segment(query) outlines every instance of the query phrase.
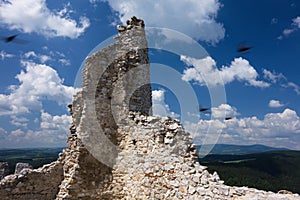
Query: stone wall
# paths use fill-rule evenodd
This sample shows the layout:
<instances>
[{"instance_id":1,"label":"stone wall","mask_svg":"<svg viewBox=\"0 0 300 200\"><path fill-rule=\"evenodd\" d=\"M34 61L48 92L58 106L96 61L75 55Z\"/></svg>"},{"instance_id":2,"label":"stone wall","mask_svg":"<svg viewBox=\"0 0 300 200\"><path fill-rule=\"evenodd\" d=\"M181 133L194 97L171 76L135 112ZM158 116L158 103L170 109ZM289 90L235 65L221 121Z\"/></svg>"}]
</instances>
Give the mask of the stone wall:
<instances>
[{"instance_id":1,"label":"stone wall","mask_svg":"<svg viewBox=\"0 0 300 200\"><path fill-rule=\"evenodd\" d=\"M60 200L95 199L221 199L300 199L298 194L279 194L243 187L232 187L226 186L217 173L211 174L197 160L196 148L189 133L185 132L180 122L169 118L162 118L151 116L151 108L152 104L148 54L143 21L133 17L126 25L118 27L119 33L115 43L88 57L83 72L83 83L82 90L75 95L73 103L69 106L73 121L71 125L66 148L57 161L36 170L27 169L18 174L7 176L0 182L0 199L56 199Z\"/></svg>"},{"instance_id":2,"label":"stone wall","mask_svg":"<svg viewBox=\"0 0 300 200\"><path fill-rule=\"evenodd\" d=\"M2 179L0 183L0 199L3 200L35 200L50 199L54 199L59 189L58 187L63 179L63 167L60 159L57 161L47 165L45 165L41 168L32 170L33 169L24 169L18 174L9 175Z\"/></svg>"},{"instance_id":3,"label":"stone wall","mask_svg":"<svg viewBox=\"0 0 300 200\"><path fill-rule=\"evenodd\" d=\"M65 176L64 180L60 186L60 190L57 196L58 199L75 199L79 198L96 199L113 199L110 190L113 178L112 169L118 155L120 142L122 143L124 135L119 133L118 128L127 123L129 110L138 112L147 115L152 115L152 99L151 95L150 72L147 44L143 27L139 23L126 26L127 31L121 31L115 39L115 43L97 52L86 59L86 63L83 72L83 84L82 91L75 96L71 109L72 109L73 123L71 127L71 133L68 139L68 148L66 152L67 157L67 161L64 165L64 172ZM106 161L105 165L99 161Z\"/></svg>"},{"instance_id":4,"label":"stone wall","mask_svg":"<svg viewBox=\"0 0 300 200\"><path fill-rule=\"evenodd\" d=\"M13 173L17 174L21 174L23 170L29 169L33 169L33 167L28 163L16 163L15 172Z\"/></svg>"},{"instance_id":5,"label":"stone wall","mask_svg":"<svg viewBox=\"0 0 300 200\"><path fill-rule=\"evenodd\" d=\"M2 179L9 174L9 166L7 162L0 162L0 181Z\"/></svg>"},{"instance_id":6,"label":"stone wall","mask_svg":"<svg viewBox=\"0 0 300 200\"><path fill-rule=\"evenodd\" d=\"M138 113L129 113L128 118L128 125L119 127L118 131L124 136L124 140L120 144L121 152L119 152L117 160L112 172L112 183L109 188L111 195L111 199L190 199L224 200L225 199L257 199L261 200L272 199L300 199L299 195L293 194L278 194L245 187L232 187L225 185L216 172L211 175L197 160L196 146L192 144L192 139L189 133L185 132L179 121L166 118L139 115Z\"/></svg>"}]
</instances>

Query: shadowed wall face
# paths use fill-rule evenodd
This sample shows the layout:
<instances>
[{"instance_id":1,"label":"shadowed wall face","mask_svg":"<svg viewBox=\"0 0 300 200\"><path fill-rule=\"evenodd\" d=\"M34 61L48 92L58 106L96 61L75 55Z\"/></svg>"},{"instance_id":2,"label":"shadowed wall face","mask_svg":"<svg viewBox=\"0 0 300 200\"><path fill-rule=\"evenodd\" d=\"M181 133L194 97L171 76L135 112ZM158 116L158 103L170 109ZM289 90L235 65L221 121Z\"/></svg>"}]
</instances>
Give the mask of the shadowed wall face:
<instances>
[{"instance_id":1,"label":"shadowed wall face","mask_svg":"<svg viewBox=\"0 0 300 200\"><path fill-rule=\"evenodd\" d=\"M85 70L83 76L83 80L90 83L83 86L83 92L91 94L90 99L94 93L96 116L101 127L105 134L114 144L118 143L116 132L117 127L125 122L130 111L138 112L144 115L152 115L152 94L150 80L150 67L148 55L148 48L144 29L138 26L132 29L120 32L118 36L115 39L115 43L107 47L96 53L87 59ZM86 79L93 77L93 85Z\"/></svg>"}]
</instances>

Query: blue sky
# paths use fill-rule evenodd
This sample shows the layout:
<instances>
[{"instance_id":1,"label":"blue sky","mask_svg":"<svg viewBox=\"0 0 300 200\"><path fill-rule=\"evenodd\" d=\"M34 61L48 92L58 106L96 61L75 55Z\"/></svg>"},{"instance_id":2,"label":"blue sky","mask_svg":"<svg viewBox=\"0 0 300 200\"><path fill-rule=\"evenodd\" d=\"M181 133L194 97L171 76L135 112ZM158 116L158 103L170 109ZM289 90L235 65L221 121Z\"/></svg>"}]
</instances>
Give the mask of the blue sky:
<instances>
[{"instance_id":1,"label":"blue sky","mask_svg":"<svg viewBox=\"0 0 300 200\"><path fill-rule=\"evenodd\" d=\"M135 1L131 0L115 1L111 0L61 1L35 0L22 1L12 0L1 0L0 5L0 36L8 36L18 34L17 38L28 42L24 44L0 42L0 124L0 148L65 146L71 118L67 111L66 105L72 101L72 96L76 90L74 82L81 64L92 49L100 43L116 34L116 25L121 24L134 15L144 20L147 28L147 33L151 34L151 27L158 27L164 37L160 38L163 44L151 44L150 57L152 73L153 89L154 112L163 116L170 116L181 119L186 129L190 131L198 144L204 143L208 134L212 134L215 142L233 144L261 144L300 150L300 44L300 5L298 1L246 0L239 1L219 0L184 0L176 2L169 0L160 1L156 0ZM253 48L249 52L240 54L236 50L238 44L244 41ZM205 107L212 107L210 115L197 112L198 103ZM193 101L185 90L178 86L191 87L192 93L196 95L197 101ZM167 80L164 74L159 72L174 73L173 79L163 85L163 80ZM224 117L232 117L232 119L224 121ZM178 37L187 44L178 42ZM186 105L191 110L184 110ZM218 95L220 100L215 100Z\"/></svg>"}]
</instances>

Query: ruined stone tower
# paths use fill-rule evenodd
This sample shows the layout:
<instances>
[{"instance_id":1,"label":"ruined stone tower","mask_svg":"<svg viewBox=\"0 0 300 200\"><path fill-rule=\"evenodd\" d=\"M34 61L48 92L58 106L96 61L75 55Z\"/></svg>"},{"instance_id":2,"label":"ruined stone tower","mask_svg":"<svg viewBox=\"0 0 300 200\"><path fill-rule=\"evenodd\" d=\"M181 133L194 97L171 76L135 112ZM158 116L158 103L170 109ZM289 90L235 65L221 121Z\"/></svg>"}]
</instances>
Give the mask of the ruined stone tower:
<instances>
[{"instance_id":1,"label":"ruined stone tower","mask_svg":"<svg viewBox=\"0 0 300 200\"><path fill-rule=\"evenodd\" d=\"M210 174L197 160L196 148L189 133L185 132L181 124L178 120L167 119L151 116L151 92L148 54L143 21L134 17L124 26L118 27L119 34L115 39L115 43L88 57L83 72L83 81L82 90L77 93L70 108L73 120L68 137L67 147L59 156L58 160L39 169L26 169L17 174L6 176L0 183L0 199L5 200L49 200L56 199L73 200L82 199L86 200L105 199L197 199L262 199L300 199L298 194L277 194L245 187L232 187L226 186L216 173Z\"/></svg>"}]
</instances>

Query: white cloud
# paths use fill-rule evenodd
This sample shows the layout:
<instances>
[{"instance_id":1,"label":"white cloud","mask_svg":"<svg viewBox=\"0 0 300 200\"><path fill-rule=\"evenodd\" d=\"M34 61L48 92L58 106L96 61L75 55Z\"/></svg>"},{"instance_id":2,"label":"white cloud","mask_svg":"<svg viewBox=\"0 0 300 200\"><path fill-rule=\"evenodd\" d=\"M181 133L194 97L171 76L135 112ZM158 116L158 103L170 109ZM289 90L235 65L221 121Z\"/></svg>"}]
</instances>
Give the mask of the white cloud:
<instances>
[{"instance_id":1,"label":"white cloud","mask_svg":"<svg viewBox=\"0 0 300 200\"><path fill-rule=\"evenodd\" d=\"M284 29L283 31L283 35L286 36L290 35L291 33L295 31L295 29Z\"/></svg>"},{"instance_id":2,"label":"white cloud","mask_svg":"<svg viewBox=\"0 0 300 200\"><path fill-rule=\"evenodd\" d=\"M217 107L212 107L211 110L211 119L209 120L200 119L197 124L187 120L187 121L184 122L184 126L186 130L190 132L195 140L196 144L199 141L204 141L208 144L214 143L219 136L217 136L223 133L223 129L227 127L225 122L227 117L230 117L230 120L235 119L239 114L236 108L228 104L222 104Z\"/></svg>"},{"instance_id":3,"label":"white cloud","mask_svg":"<svg viewBox=\"0 0 300 200\"><path fill-rule=\"evenodd\" d=\"M268 70L264 69L263 71L264 77L264 79L271 81L273 84L278 83L279 83L281 87L286 88L290 87L298 94L296 95L300 95L300 86L293 82L289 82L287 78L281 73L278 73L274 71L272 72Z\"/></svg>"},{"instance_id":4,"label":"white cloud","mask_svg":"<svg viewBox=\"0 0 300 200\"><path fill-rule=\"evenodd\" d=\"M286 109L281 113L270 113L266 114L262 120L258 119L257 117L235 118L226 121L216 120L201 120L196 124L187 124L188 127L184 127L189 130L196 130L195 127L197 127L198 133L193 133L194 137L197 136L196 140L201 144L203 138L203 134L207 132L209 126L213 130L222 130L222 134L221 134L218 143L239 144L245 145L250 144L263 144L271 146L278 146L290 148L299 149L300 147L298 143L300 139L300 119L296 112L290 109ZM289 138L288 140L284 138Z\"/></svg>"},{"instance_id":5,"label":"white cloud","mask_svg":"<svg viewBox=\"0 0 300 200\"><path fill-rule=\"evenodd\" d=\"M3 50L0 51L0 56L1 60L3 60L7 58L11 58L15 57L15 55L7 53Z\"/></svg>"},{"instance_id":6,"label":"white cloud","mask_svg":"<svg viewBox=\"0 0 300 200\"><path fill-rule=\"evenodd\" d=\"M4 129L0 127L0 139L3 140L7 137L7 131Z\"/></svg>"},{"instance_id":7,"label":"white cloud","mask_svg":"<svg viewBox=\"0 0 300 200\"><path fill-rule=\"evenodd\" d=\"M259 76L256 70L250 65L248 61L242 58L236 58L232 61L230 66L223 66L220 70L216 68L216 63L211 57L207 57L203 59L198 59L185 56L181 56L180 60L181 59L186 65L194 67L184 70L182 80L186 81L190 81L192 80L196 81L201 85L205 85L214 86L220 84L226 84L232 82L236 80L243 82L245 82L249 85L262 88L268 87L271 85L268 83L263 81L257 80L258 76ZM221 79L224 82L220 82Z\"/></svg>"},{"instance_id":8,"label":"white cloud","mask_svg":"<svg viewBox=\"0 0 300 200\"><path fill-rule=\"evenodd\" d=\"M37 54L33 51L30 51L24 54L24 56L25 58L30 59L30 58L37 59L42 63L46 63L48 61L52 60L52 58L50 56L41 54Z\"/></svg>"},{"instance_id":9,"label":"white cloud","mask_svg":"<svg viewBox=\"0 0 300 200\"><path fill-rule=\"evenodd\" d=\"M38 123L39 121L38 117L37 119L36 117L33 121L34 123Z\"/></svg>"},{"instance_id":10,"label":"white cloud","mask_svg":"<svg viewBox=\"0 0 300 200\"><path fill-rule=\"evenodd\" d=\"M300 16L299 16L293 19L293 25L297 27L298 28L300 28Z\"/></svg>"},{"instance_id":11,"label":"white cloud","mask_svg":"<svg viewBox=\"0 0 300 200\"><path fill-rule=\"evenodd\" d=\"M287 37L292 33L298 30L299 28L300 30L300 16L297 17L293 19L292 20L291 27L289 28L284 29L282 33L283 34L279 36L278 39L283 39L283 36Z\"/></svg>"},{"instance_id":12,"label":"white cloud","mask_svg":"<svg viewBox=\"0 0 300 200\"><path fill-rule=\"evenodd\" d=\"M164 101L164 92L166 91L162 90L153 90L152 93L152 98L154 102L160 102Z\"/></svg>"},{"instance_id":13,"label":"white cloud","mask_svg":"<svg viewBox=\"0 0 300 200\"><path fill-rule=\"evenodd\" d=\"M182 80L187 81L195 80L196 81L201 85L206 85L204 84L213 85L221 84L223 83L217 82L221 79L215 78L212 77L219 77L220 75L219 71L216 68L216 63L211 57L207 57L203 59L197 59L185 56L181 56L181 58L180 58L185 64L189 66L193 66L193 68L186 69L183 73Z\"/></svg>"},{"instance_id":14,"label":"white cloud","mask_svg":"<svg viewBox=\"0 0 300 200\"><path fill-rule=\"evenodd\" d=\"M292 82L288 82L287 84L283 85L283 87L292 87L295 92L298 94L296 95L300 95L300 86L299 86L296 84Z\"/></svg>"},{"instance_id":15,"label":"white cloud","mask_svg":"<svg viewBox=\"0 0 300 200\"><path fill-rule=\"evenodd\" d=\"M135 15L145 21L146 26L151 27L157 27L173 29L188 35L198 40L206 41L211 43L215 43L224 38L225 32L223 25L215 20L218 12L221 7L221 5L218 0L183 0L174 2L173 0L166 0L162 1L156 0L145 0L141 1L129 0L118 1L112 0L106 0L113 9L118 12L119 19L125 24L128 19ZM96 0L90 0L90 2L94 4Z\"/></svg>"},{"instance_id":16,"label":"white cloud","mask_svg":"<svg viewBox=\"0 0 300 200\"><path fill-rule=\"evenodd\" d=\"M97 7L97 3L103 1L101 0L89 0L90 3L95 7Z\"/></svg>"},{"instance_id":17,"label":"white cloud","mask_svg":"<svg viewBox=\"0 0 300 200\"><path fill-rule=\"evenodd\" d=\"M17 147L62 147L66 145L67 134L69 133L69 127L71 123L72 117L65 114L61 115L52 115L49 113L42 110L40 113L40 122L39 127L31 128L27 128L21 127L15 130L9 131L9 132L1 128L0 129L0 146L8 148ZM21 122L26 120L21 118ZM35 119L34 121L39 122Z\"/></svg>"},{"instance_id":18,"label":"white cloud","mask_svg":"<svg viewBox=\"0 0 300 200\"><path fill-rule=\"evenodd\" d=\"M40 58L41 63L44 63L52 59L50 58L52 57L45 55L40 55L39 60Z\"/></svg>"},{"instance_id":19,"label":"white cloud","mask_svg":"<svg viewBox=\"0 0 300 200\"><path fill-rule=\"evenodd\" d=\"M33 110L41 109L42 105L42 100L51 100L58 103L60 105L65 105L70 102L71 102L73 95L77 90L72 87L63 85L63 81L58 75L56 71L52 68L44 64L38 64L33 62L23 61L21 62L25 67L25 71L21 71L16 77L20 83L19 85L10 86L11 93L7 95L5 94L0 94L0 115L16 114L23 113L27 113Z\"/></svg>"},{"instance_id":20,"label":"white cloud","mask_svg":"<svg viewBox=\"0 0 300 200\"><path fill-rule=\"evenodd\" d=\"M76 12L71 9L71 5L69 1L67 4L64 4L64 8L55 12L58 16L63 17L67 17L69 18L71 13L72 13Z\"/></svg>"},{"instance_id":21,"label":"white cloud","mask_svg":"<svg viewBox=\"0 0 300 200\"><path fill-rule=\"evenodd\" d=\"M269 107L274 108L276 108L284 106L285 105L280 102L281 101L275 100L270 100L269 105Z\"/></svg>"},{"instance_id":22,"label":"white cloud","mask_svg":"<svg viewBox=\"0 0 300 200\"><path fill-rule=\"evenodd\" d=\"M20 129L16 129L18 130L11 131L11 135L19 137L20 136L24 134L24 132Z\"/></svg>"},{"instance_id":23,"label":"white cloud","mask_svg":"<svg viewBox=\"0 0 300 200\"><path fill-rule=\"evenodd\" d=\"M275 83L282 79L286 79L286 77L281 73L272 72L266 69L263 69L264 78L271 81L273 83Z\"/></svg>"},{"instance_id":24,"label":"white cloud","mask_svg":"<svg viewBox=\"0 0 300 200\"><path fill-rule=\"evenodd\" d=\"M31 130L27 131L24 137L25 141L35 141L36 144L40 146L65 146L66 144L67 135L69 132L69 127L71 123L72 117L65 114L63 115L51 115L50 113L44 112L42 109L41 114L41 119L40 128L36 130Z\"/></svg>"},{"instance_id":25,"label":"white cloud","mask_svg":"<svg viewBox=\"0 0 300 200\"><path fill-rule=\"evenodd\" d=\"M46 112L42 111L41 114L41 123L40 125L41 129L46 130L54 130L66 133L68 133L69 128L72 118L72 117L65 114L60 116L53 116L50 114Z\"/></svg>"},{"instance_id":26,"label":"white cloud","mask_svg":"<svg viewBox=\"0 0 300 200\"><path fill-rule=\"evenodd\" d=\"M153 90L152 93L152 103L153 115L157 115L162 117L166 117L169 116L173 118L178 118L179 116L179 115L171 111L168 104L166 104L164 96L165 96L165 90Z\"/></svg>"},{"instance_id":27,"label":"white cloud","mask_svg":"<svg viewBox=\"0 0 300 200\"><path fill-rule=\"evenodd\" d=\"M11 124L16 126L19 127L27 127L29 121L30 120L24 117L19 117L12 115L11 118L12 120L10 122Z\"/></svg>"},{"instance_id":28,"label":"white cloud","mask_svg":"<svg viewBox=\"0 0 300 200\"><path fill-rule=\"evenodd\" d=\"M29 51L23 54L23 58L34 61L39 61L37 62L45 63L48 61L56 61L60 63L65 66L69 66L71 63L71 61L70 60L66 58L65 54L62 53L58 51L49 51L49 48L45 46L41 48L43 50L48 53L49 53L49 55L36 53L35 51Z\"/></svg>"},{"instance_id":29,"label":"white cloud","mask_svg":"<svg viewBox=\"0 0 300 200\"><path fill-rule=\"evenodd\" d=\"M248 82L249 85L257 87L263 87L261 88L268 87L269 83L257 80L258 76L258 74L255 69L251 66L247 60L240 57L241 58L235 58L233 62L232 60L230 67L223 66L221 70L221 75L225 83L230 82L234 80L244 81Z\"/></svg>"},{"instance_id":30,"label":"white cloud","mask_svg":"<svg viewBox=\"0 0 300 200\"><path fill-rule=\"evenodd\" d=\"M29 0L23 1L15 0L11 0L8 2L4 1L0 2L0 23L7 26L10 30L19 30L28 33L37 32L35 33L41 34L47 37L55 37L59 36L68 37L74 39L80 36L90 25L89 19L85 17L80 17L79 22L69 17L68 13L71 12L66 6L60 11L56 12L51 11L47 6L46 0Z\"/></svg>"},{"instance_id":31,"label":"white cloud","mask_svg":"<svg viewBox=\"0 0 300 200\"><path fill-rule=\"evenodd\" d=\"M58 62L59 62L63 65L66 66L70 66L71 65L71 61L67 59L63 58L59 59Z\"/></svg>"},{"instance_id":32,"label":"white cloud","mask_svg":"<svg viewBox=\"0 0 300 200\"><path fill-rule=\"evenodd\" d=\"M24 54L25 59L26 58L35 57L37 57L36 53L34 51L30 51Z\"/></svg>"},{"instance_id":33,"label":"white cloud","mask_svg":"<svg viewBox=\"0 0 300 200\"><path fill-rule=\"evenodd\" d=\"M90 0L88 1L92 4L96 4L98 2L104 1L102 0Z\"/></svg>"},{"instance_id":34,"label":"white cloud","mask_svg":"<svg viewBox=\"0 0 300 200\"><path fill-rule=\"evenodd\" d=\"M215 107L211 108L212 114L213 117L218 118L225 119L223 118L230 117L237 117L235 116L239 115L236 108L231 106L227 104L222 104L217 107Z\"/></svg>"}]
</instances>

